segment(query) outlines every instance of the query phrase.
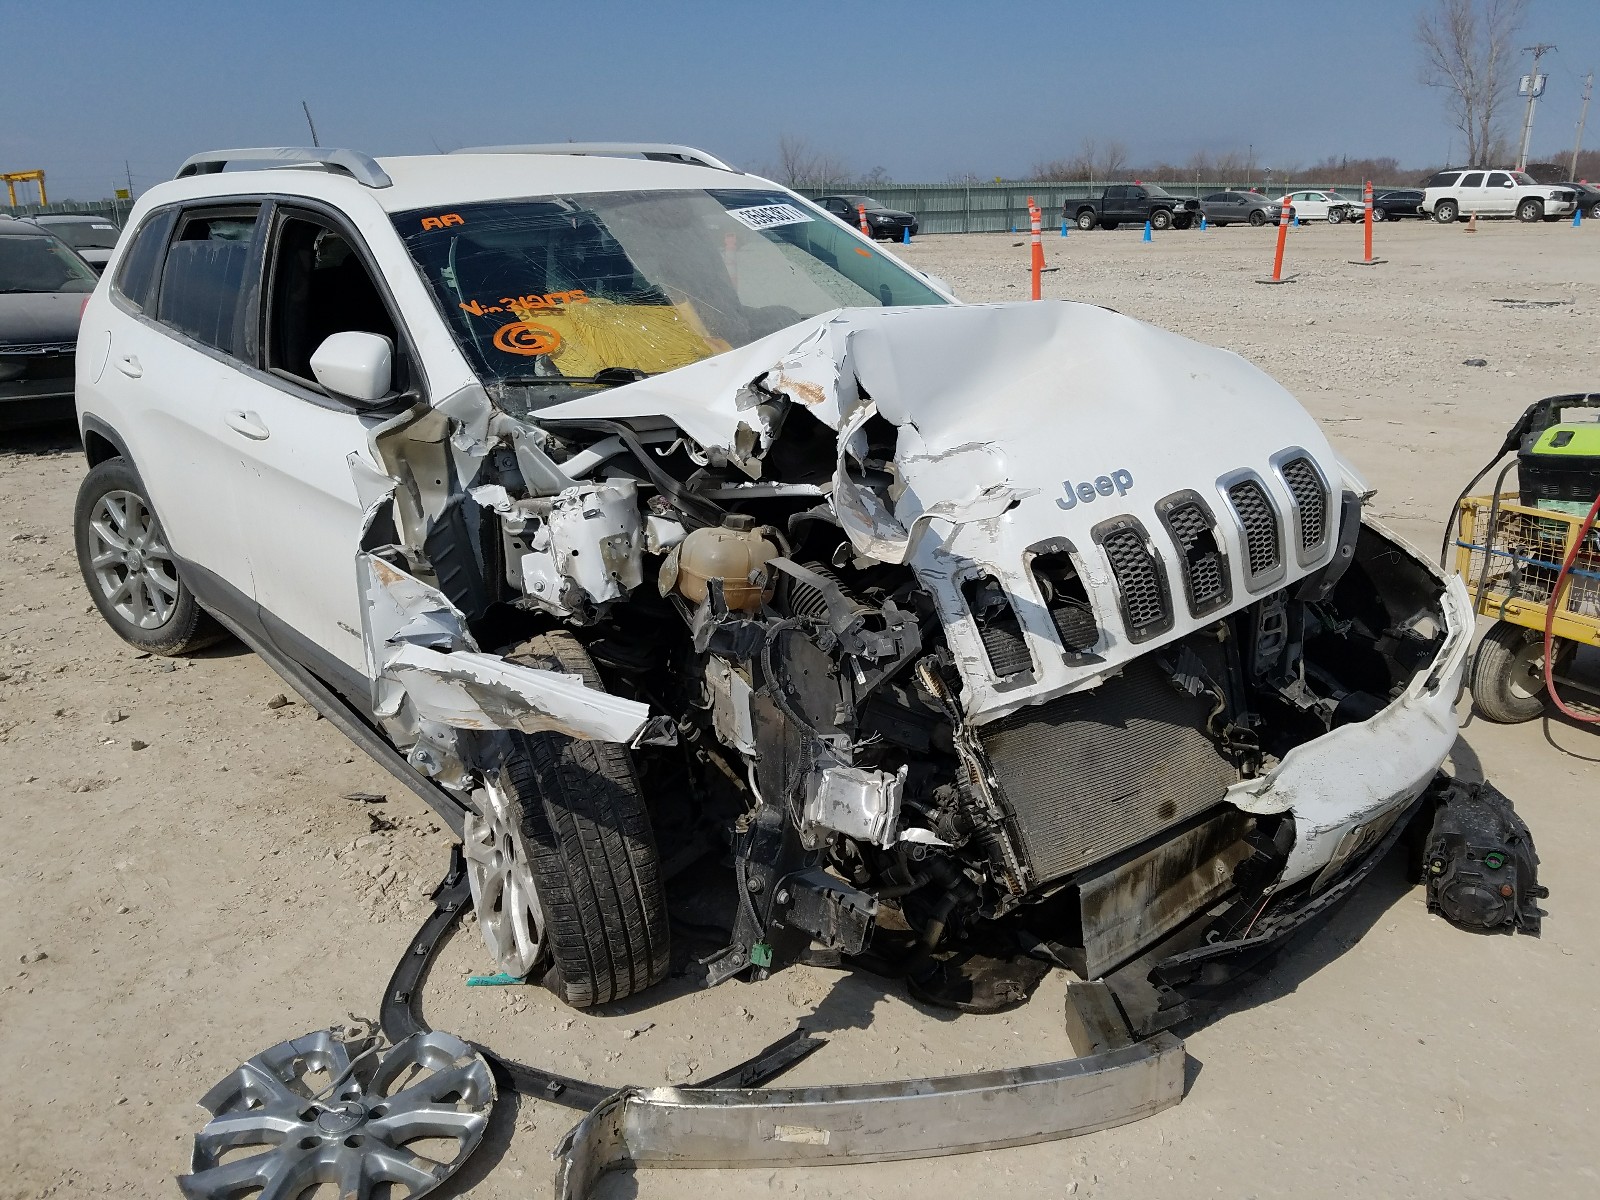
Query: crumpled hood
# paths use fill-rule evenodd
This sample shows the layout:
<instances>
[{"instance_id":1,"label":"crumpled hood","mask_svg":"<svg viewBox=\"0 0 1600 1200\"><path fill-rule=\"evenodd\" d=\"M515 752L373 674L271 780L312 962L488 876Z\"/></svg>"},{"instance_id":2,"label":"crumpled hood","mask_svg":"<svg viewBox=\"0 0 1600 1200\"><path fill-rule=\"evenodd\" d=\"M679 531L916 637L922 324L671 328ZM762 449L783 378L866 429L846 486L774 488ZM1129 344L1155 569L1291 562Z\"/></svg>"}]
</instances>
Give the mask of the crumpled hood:
<instances>
[{"instance_id":1,"label":"crumpled hood","mask_svg":"<svg viewBox=\"0 0 1600 1200\"><path fill-rule=\"evenodd\" d=\"M1345 469L1314 421L1286 390L1246 360L1096 306L1061 301L842 311L675 372L550 409L540 416L665 416L699 441L731 450L770 438L757 407L766 393L783 393L839 433L832 502L851 543L871 558L909 564L933 595L967 682L962 701L970 715L987 719L1099 681L1139 654L1192 631L1327 563L1336 537L1324 536L1312 555L1298 554L1299 500L1278 471L1289 452L1314 464L1322 486L1322 524L1336 526ZM1197 616L1185 605L1185 560L1157 505L1191 492L1207 510L1232 571L1230 600ZM1094 606L1102 639L1091 654L1066 657L1029 564L1040 544L1065 539ZM1125 588L1101 543L1107 522L1129 519L1164 573L1169 625L1156 636L1132 633ZM1012 600L1034 665L1030 674L1003 680L995 675L960 586L979 573L997 577ZM1228 491L1243 473L1258 482L1276 520L1278 568L1254 580L1245 573L1251 550ZM873 488L862 466L875 417L896 428L895 460L903 482L893 495Z\"/></svg>"}]
</instances>

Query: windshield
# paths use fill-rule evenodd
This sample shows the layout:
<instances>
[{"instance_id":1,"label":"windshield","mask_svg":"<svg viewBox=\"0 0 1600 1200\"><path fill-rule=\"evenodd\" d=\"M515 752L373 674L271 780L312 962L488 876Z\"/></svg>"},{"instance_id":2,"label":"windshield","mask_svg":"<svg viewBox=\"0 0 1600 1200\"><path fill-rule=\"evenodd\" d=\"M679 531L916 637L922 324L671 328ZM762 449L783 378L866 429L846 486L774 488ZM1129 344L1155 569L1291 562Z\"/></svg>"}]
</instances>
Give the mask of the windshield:
<instances>
[{"instance_id":1,"label":"windshield","mask_svg":"<svg viewBox=\"0 0 1600 1200\"><path fill-rule=\"evenodd\" d=\"M1158 185L1148 184L1144 186L1149 196L1156 197L1170 197L1171 193Z\"/></svg>"},{"instance_id":2,"label":"windshield","mask_svg":"<svg viewBox=\"0 0 1600 1200\"><path fill-rule=\"evenodd\" d=\"M1531 176L1524 172L1511 172L1511 177L1518 185L1527 186L1537 186L1536 182Z\"/></svg>"},{"instance_id":3,"label":"windshield","mask_svg":"<svg viewBox=\"0 0 1600 1200\"><path fill-rule=\"evenodd\" d=\"M570 386L572 381L613 383L674 369L745 344L835 308L946 303L930 287L832 220L810 212L780 191L696 190L603 193L461 205L448 210L417 210L394 215L394 223L466 356L486 382ZM596 380L607 369L623 376Z\"/></svg>"},{"instance_id":4,"label":"windshield","mask_svg":"<svg viewBox=\"0 0 1600 1200\"><path fill-rule=\"evenodd\" d=\"M19 293L92 292L98 281L94 271L52 236L35 234L21 235L0 233L0 293Z\"/></svg>"},{"instance_id":5,"label":"windshield","mask_svg":"<svg viewBox=\"0 0 1600 1200\"><path fill-rule=\"evenodd\" d=\"M115 247L119 231L109 222L91 222L50 223L46 226L50 232L68 245L78 249L91 248L111 249Z\"/></svg>"}]
</instances>

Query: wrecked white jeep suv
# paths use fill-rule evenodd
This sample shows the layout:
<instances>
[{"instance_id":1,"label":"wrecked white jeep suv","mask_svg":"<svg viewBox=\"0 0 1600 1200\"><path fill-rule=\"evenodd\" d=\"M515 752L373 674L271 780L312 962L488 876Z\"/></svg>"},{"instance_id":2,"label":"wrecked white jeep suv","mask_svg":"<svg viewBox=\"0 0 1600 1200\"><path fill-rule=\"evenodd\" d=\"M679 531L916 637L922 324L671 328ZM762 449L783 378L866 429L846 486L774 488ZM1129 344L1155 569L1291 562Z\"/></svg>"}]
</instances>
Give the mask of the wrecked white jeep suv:
<instances>
[{"instance_id":1,"label":"wrecked white jeep suv","mask_svg":"<svg viewBox=\"0 0 1600 1200\"><path fill-rule=\"evenodd\" d=\"M802 958L899 966L920 996L972 1010L1025 996L1040 961L1140 983L1123 1003L1146 1030L1176 1018L1192 995L1347 892L1391 841L1448 754L1471 621L1463 591L1362 515L1363 485L1289 394L1244 360L1095 306L1067 303L969 305L797 195L681 146L557 145L375 161L350 151L259 149L200 154L146 195L83 317L76 392L89 461L76 516L78 552L93 601L122 638L156 653L180 653L232 630L460 829L480 928L502 970L541 979L573 1006L604 1004L649 988L670 971L669 930L709 980L759 976Z\"/></svg>"}]
</instances>

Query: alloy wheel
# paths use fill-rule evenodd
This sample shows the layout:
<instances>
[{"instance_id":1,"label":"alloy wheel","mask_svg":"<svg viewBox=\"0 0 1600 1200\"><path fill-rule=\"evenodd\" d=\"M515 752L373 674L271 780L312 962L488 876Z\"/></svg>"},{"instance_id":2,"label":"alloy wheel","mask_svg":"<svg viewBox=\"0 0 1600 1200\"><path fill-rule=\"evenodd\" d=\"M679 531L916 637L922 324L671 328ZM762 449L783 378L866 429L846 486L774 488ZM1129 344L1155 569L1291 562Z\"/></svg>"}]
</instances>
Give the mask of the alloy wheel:
<instances>
[{"instance_id":1,"label":"alloy wheel","mask_svg":"<svg viewBox=\"0 0 1600 1200\"><path fill-rule=\"evenodd\" d=\"M465 817L463 840L467 874L479 927L486 945L504 974L525 978L545 955L545 924L537 892L532 863L523 835L517 806L497 779L491 777L473 796L478 809Z\"/></svg>"},{"instance_id":2,"label":"alloy wheel","mask_svg":"<svg viewBox=\"0 0 1600 1200\"><path fill-rule=\"evenodd\" d=\"M128 490L109 491L97 501L89 522L90 568L105 602L122 618L140 629L157 630L170 620L179 598L177 571L160 523L143 497Z\"/></svg>"}]
</instances>

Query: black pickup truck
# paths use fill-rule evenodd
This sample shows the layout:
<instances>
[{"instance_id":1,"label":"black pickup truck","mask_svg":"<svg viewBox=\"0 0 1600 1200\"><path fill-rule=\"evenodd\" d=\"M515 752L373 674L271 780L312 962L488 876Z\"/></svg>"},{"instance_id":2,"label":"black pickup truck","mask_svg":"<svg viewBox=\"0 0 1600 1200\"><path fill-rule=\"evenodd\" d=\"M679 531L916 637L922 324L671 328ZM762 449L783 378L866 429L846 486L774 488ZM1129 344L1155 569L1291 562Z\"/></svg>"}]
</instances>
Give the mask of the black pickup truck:
<instances>
[{"instance_id":1,"label":"black pickup truck","mask_svg":"<svg viewBox=\"0 0 1600 1200\"><path fill-rule=\"evenodd\" d=\"M1137 184L1109 185L1100 198L1068 199L1063 206L1063 219L1074 221L1081 230L1114 229L1124 222L1142 224L1148 220L1154 229L1187 229L1199 219L1200 205L1196 199L1173 196L1157 185Z\"/></svg>"}]
</instances>

